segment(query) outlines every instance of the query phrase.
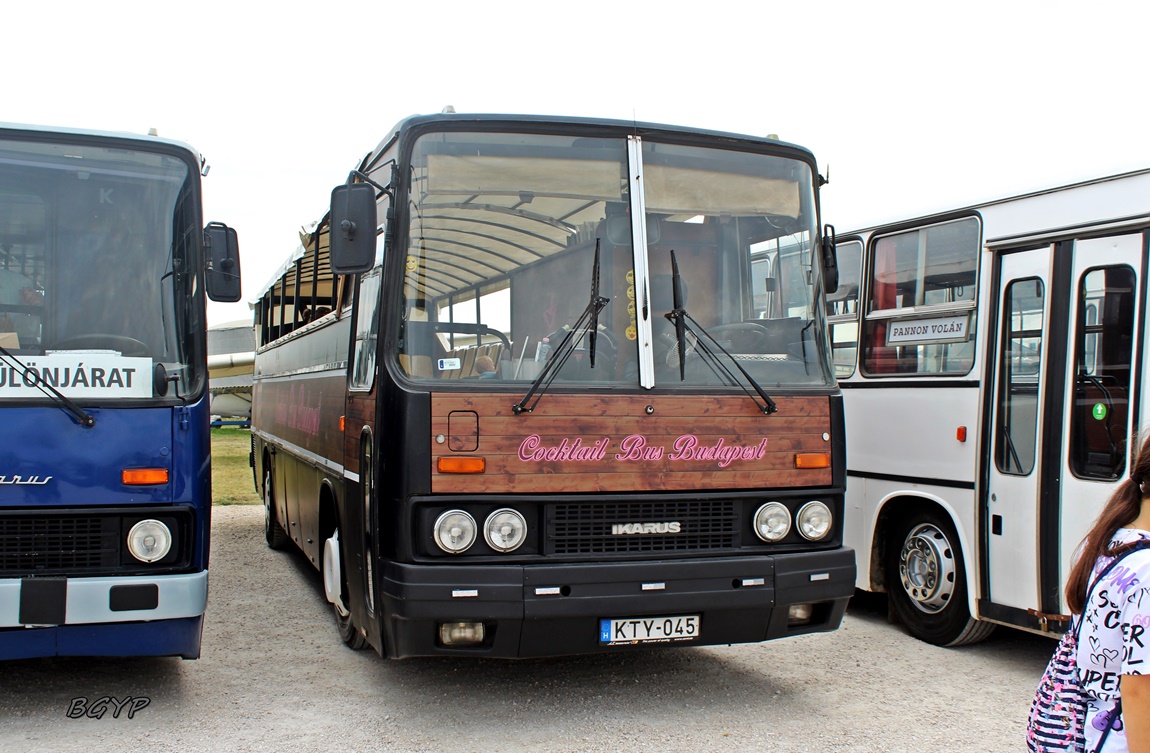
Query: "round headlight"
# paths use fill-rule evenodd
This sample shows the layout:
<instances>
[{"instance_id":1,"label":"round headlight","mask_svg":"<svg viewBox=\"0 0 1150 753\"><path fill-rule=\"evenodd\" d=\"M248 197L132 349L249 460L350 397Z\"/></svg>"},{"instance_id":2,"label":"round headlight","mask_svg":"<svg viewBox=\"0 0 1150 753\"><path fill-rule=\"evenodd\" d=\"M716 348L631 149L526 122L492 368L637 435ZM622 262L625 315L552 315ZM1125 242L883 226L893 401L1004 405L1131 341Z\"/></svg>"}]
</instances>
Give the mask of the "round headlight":
<instances>
[{"instance_id":1,"label":"round headlight","mask_svg":"<svg viewBox=\"0 0 1150 753\"><path fill-rule=\"evenodd\" d=\"M771 543L780 541L789 533L791 525L791 518L789 510L782 504L778 502L770 502L761 506L756 512L754 518L755 533L761 540Z\"/></svg>"},{"instance_id":2,"label":"round headlight","mask_svg":"<svg viewBox=\"0 0 1150 753\"><path fill-rule=\"evenodd\" d=\"M149 563L161 560L170 552L172 544L172 536L168 527L162 522L152 519L147 519L138 522L131 528L127 536L127 547L132 556L141 561Z\"/></svg>"},{"instance_id":3,"label":"round headlight","mask_svg":"<svg viewBox=\"0 0 1150 753\"><path fill-rule=\"evenodd\" d=\"M525 518L518 512L508 507L494 511L486 520L484 530L485 540L491 548L501 552L510 552L519 547L525 541L527 528Z\"/></svg>"},{"instance_id":4,"label":"round headlight","mask_svg":"<svg viewBox=\"0 0 1150 753\"><path fill-rule=\"evenodd\" d=\"M811 501L804 505L800 510L797 517L797 523L799 531L804 538L813 541L820 540L827 536L831 529L833 521L833 516L827 505L819 501Z\"/></svg>"},{"instance_id":5,"label":"round headlight","mask_svg":"<svg viewBox=\"0 0 1150 753\"><path fill-rule=\"evenodd\" d=\"M450 553L460 553L468 549L475 542L477 535L477 526L473 516L461 510L452 510L444 513L436 520L434 527L434 537L437 544L443 551Z\"/></svg>"}]
</instances>

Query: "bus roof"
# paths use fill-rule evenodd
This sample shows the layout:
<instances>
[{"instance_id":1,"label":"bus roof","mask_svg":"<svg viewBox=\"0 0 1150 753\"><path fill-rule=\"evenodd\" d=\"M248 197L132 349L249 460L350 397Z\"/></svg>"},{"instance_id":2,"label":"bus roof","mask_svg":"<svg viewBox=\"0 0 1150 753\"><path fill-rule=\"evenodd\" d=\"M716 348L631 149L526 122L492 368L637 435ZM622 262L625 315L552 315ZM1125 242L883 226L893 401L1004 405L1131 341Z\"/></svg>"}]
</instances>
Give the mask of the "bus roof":
<instances>
[{"instance_id":1,"label":"bus roof","mask_svg":"<svg viewBox=\"0 0 1150 753\"><path fill-rule=\"evenodd\" d=\"M766 144L786 147L803 152L813 161L814 157L810 149L770 136L760 136L674 125L591 117L546 115L441 112L433 114L419 114L406 117L387 131L387 135L363 162L368 164L374 156L382 153L396 138L401 132L419 127L437 124L471 122L486 129L496 125L523 126L527 125L546 126L583 126L631 132L641 136L648 134L667 134L690 135L745 144Z\"/></svg>"},{"instance_id":2,"label":"bus roof","mask_svg":"<svg viewBox=\"0 0 1150 753\"><path fill-rule=\"evenodd\" d=\"M21 135L36 134L107 139L111 139L150 144L160 143L186 151L193 155L197 163L201 162L202 157L196 149L185 142L153 135L124 132L103 131L99 130L27 124L10 123L0 121L0 138L9 135Z\"/></svg>"},{"instance_id":3,"label":"bus roof","mask_svg":"<svg viewBox=\"0 0 1150 753\"><path fill-rule=\"evenodd\" d=\"M944 209L913 216L896 215L883 222L854 228L848 231L839 233L839 237L868 234L883 229L906 225L918 225L960 214L968 214L996 206L1060 193L1076 189L1102 185L1106 183L1142 177L1150 177L1150 167L1098 177L969 204L949 207ZM1144 212L1150 212L1150 202L1144 205Z\"/></svg>"},{"instance_id":4,"label":"bus roof","mask_svg":"<svg viewBox=\"0 0 1150 753\"><path fill-rule=\"evenodd\" d=\"M390 147L402 132L422 127L448 123L457 126L461 123L471 122L487 130L503 126L513 127L534 126L573 126L609 129L641 135L650 134L669 134L688 135L738 144L760 144L775 147L783 146L801 153L813 163L815 158L812 152L807 148L772 137L741 134L680 126L587 117L515 114L443 113L412 115L402 119L387 131L387 136L355 166L359 170L368 170L374 161ZM249 307L254 309L256 302L262 298L297 261L310 252L315 233L320 229L328 214L326 210L310 231L304 228L300 232L300 243L285 262L277 268L255 298L249 301ZM323 238L319 239L321 256L326 254L327 245Z\"/></svg>"}]
</instances>

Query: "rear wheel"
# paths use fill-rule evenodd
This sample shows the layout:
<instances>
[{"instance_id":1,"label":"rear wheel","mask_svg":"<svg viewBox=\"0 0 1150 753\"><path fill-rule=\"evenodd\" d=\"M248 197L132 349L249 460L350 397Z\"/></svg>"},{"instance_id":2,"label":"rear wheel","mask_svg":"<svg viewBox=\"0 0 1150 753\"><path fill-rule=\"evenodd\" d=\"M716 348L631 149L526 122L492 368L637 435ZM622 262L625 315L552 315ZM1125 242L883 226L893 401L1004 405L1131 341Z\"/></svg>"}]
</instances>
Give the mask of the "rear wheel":
<instances>
[{"instance_id":1,"label":"rear wheel","mask_svg":"<svg viewBox=\"0 0 1150 753\"><path fill-rule=\"evenodd\" d=\"M271 474L269 470L265 475L265 480L263 489L264 507L264 517L265 539L270 549L277 550L285 548L289 540L286 532L276 518L275 501Z\"/></svg>"},{"instance_id":2,"label":"rear wheel","mask_svg":"<svg viewBox=\"0 0 1150 753\"><path fill-rule=\"evenodd\" d=\"M934 510L923 510L893 524L887 552L886 575L889 596L895 613L913 636L928 643L941 646L956 646L981 641L993 631L995 624L978 621L971 616L968 606L968 592L963 557L953 525L945 516Z\"/></svg>"},{"instance_id":3,"label":"rear wheel","mask_svg":"<svg viewBox=\"0 0 1150 753\"><path fill-rule=\"evenodd\" d=\"M346 580L343 575L343 566L342 549L339 542L339 532L338 528L326 542L322 559L324 588L328 600L333 606L338 630L341 640L351 649L358 650L366 647L366 639L353 622L348 603Z\"/></svg>"}]
</instances>

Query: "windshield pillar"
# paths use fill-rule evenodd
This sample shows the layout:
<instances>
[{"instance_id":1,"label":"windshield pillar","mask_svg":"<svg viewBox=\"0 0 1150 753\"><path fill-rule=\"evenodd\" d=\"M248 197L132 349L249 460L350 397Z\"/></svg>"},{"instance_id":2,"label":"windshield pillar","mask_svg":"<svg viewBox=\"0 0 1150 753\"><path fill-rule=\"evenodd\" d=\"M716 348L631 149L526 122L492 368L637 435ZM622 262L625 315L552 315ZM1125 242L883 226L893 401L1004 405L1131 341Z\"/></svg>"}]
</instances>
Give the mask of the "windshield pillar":
<instances>
[{"instance_id":1,"label":"windshield pillar","mask_svg":"<svg viewBox=\"0 0 1150 753\"><path fill-rule=\"evenodd\" d=\"M647 232L645 194L642 165L642 138L631 134L628 138L628 166L630 178L630 211L632 232L633 278L629 287L632 294L629 298L636 310L636 322L639 351L639 380L641 388L652 389L655 385L655 374L651 317L659 314L652 309L651 302L647 250L648 243Z\"/></svg>"}]
</instances>

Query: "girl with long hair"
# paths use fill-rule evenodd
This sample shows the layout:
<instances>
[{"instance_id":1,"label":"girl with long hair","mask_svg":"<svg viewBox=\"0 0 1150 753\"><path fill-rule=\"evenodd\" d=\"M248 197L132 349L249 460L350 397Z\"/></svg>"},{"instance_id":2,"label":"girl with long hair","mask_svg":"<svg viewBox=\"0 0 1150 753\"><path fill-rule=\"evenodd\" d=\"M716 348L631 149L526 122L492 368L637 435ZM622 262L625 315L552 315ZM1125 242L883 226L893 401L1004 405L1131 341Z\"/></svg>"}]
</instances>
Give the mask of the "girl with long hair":
<instances>
[{"instance_id":1,"label":"girl with long hair","mask_svg":"<svg viewBox=\"0 0 1150 753\"><path fill-rule=\"evenodd\" d=\"M1067 606L1082 622L1077 659L1080 680L1089 702L1085 722L1086 750L1101 753L1150 753L1150 548L1134 552L1107 573L1103 581L1096 584L1087 604L1087 591L1097 574L1113 559L1130 551L1142 539L1150 540L1150 434L1132 463L1130 477L1117 488L1080 546L1080 553L1070 573L1066 591Z\"/></svg>"}]
</instances>

